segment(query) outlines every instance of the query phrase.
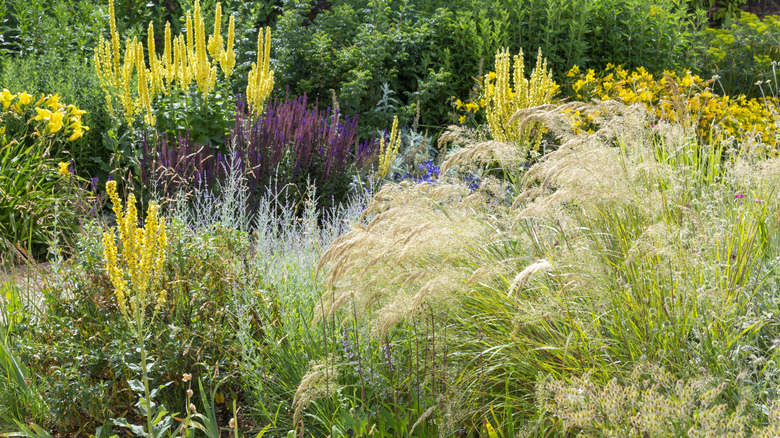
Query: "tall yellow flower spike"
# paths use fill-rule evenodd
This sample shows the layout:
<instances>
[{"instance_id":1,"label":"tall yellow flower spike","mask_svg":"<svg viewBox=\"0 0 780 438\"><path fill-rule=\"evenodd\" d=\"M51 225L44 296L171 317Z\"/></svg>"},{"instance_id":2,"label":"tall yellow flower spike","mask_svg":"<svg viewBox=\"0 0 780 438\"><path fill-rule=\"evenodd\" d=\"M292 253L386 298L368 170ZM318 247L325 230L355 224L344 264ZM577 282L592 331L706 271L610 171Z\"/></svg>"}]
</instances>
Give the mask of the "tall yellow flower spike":
<instances>
[{"instance_id":1,"label":"tall yellow flower spike","mask_svg":"<svg viewBox=\"0 0 780 438\"><path fill-rule=\"evenodd\" d=\"M201 11L200 1L196 0L194 10L186 13L186 32L175 37L171 35L170 23L166 23L162 57L157 57L153 25L149 22L147 38L148 67L143 53L139 54L139 45L136 39L125 41L124 58L120 54L120 41L116 26L114 0L109 0L111 42L99 39L94 56L95 66L109 111L114 115L113 101L121 101L122 114L128 123L133 123L137 114L142 111L146 124L154 124L155 118L152 109L152 104L156 96L173 92L172 85L178 83L180 88L186 91L193 81L205 98L214 89L219 71L216 67L218 64L226 78L231 75L236 63L234 44L235 25L233 16L230 17L226 50L221 32L221 5L217 4L215 15L215 26L207 44L205 26Z\"/></svg>"},{"instance_id":2,"label":"tall yellow flower spike","mask_svg":"<svg viewBox=\"0 0 780 438\"><path fill-rule=\"evenodd\" d=\"M380 160L378 172L379 178L384 178L390 170L390 167L394 160L396 155L397 155L401 140L398 130L398 117L394 117L390 138L386 145L384 137L380 138Z\"/></svg>"},{"instance_id":3,"label":"tall yellow flower spike","mask_svg":"<svg viewBox=\"0 0 780 438\"><path fill-rule=\"evenodd\" d=\"M263 42L263 28L258 32L257 55L257 62L252 64L252 68L249 74L246 94L248 103L253 107L255 113L262 112L264 103L272 91L274 83L274 72L270 70L270 55L271 29L265 27L265 42Z\"/></svg>"},{"instance_id":4,"label":"tall yellow flower spike","mask_svg":"<svg viewBox=\"0 0 780 438\"><path fill-rule=\"evenodd\" d=\"M227 44L227 49L223 51L219 59L220 65L226 77L229 77L232 73L236 63L236 57L234 49L234 38L235 28L234 17L231 13L229 21L228 39Z\"/></svg>"},{"instance_id":5,"label":"tall yellow flower spike","mask_svg":"<svg viewBox=\"0 0 780 438\"><path fill-rule=\"evenodd\" d=\"M224 49L223 46L223 39L220 33L221 27L221 3L217 3L216 8L215 15L214 30L213 35L209 36L208 47L208 51L212 58L219 60L221 56Z\"/></svg>"},{"instance_id":6,"label":"tall yellow flower spike","mask_svg":"<svg viewBox=\"0 0 780 438\"><path fill-rule=\"evenodd\" d=\"M551 103L559 87L552 79L552 74L547 68L547 62L539 51L535 68L532 72L529 80L524 77L524 64L522 51L513 57L514 71L510 76L510 55L507 48L498 52L495 59L495 75L488 75L485 79L484 87L486 94L486 111L491 134L495 140L513 143L527 151L538 147L542 133L538 126L528 126L521 130L516 122L510 122L515 113L519 110L544 104ZM509 84L511 75L513 86Z\"/></svg>"},{"instance_id":7,"label":"tall yellow flower spike","mask_svg":"<svg viewBox=\"0 0 780 438\"><path fill-rule=\"evenodd\" d=\"M106 188L117 215L117 230L110 230L103 235L104 255L108 275L114 289L120 311L128 321L137 321L142 318L146 310L152 304L156 313L165 300L166 294L163 281L165 254L167 243L166 231L164 219L159 218L159 207L154 203L150 203L144 227L138 227L134 194L129 194L125 215L116 190L116 181L109 181ZM121 255L116 242L117 236L121 247Z\"/></svg>"}]
</instances>

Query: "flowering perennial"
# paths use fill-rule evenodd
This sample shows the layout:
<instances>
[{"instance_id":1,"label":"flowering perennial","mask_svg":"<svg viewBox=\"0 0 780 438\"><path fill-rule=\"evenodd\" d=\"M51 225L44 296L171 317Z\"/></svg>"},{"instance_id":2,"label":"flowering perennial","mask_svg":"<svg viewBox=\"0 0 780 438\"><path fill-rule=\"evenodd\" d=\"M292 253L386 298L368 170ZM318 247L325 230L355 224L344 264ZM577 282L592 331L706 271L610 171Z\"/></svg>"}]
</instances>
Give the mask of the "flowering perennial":
<instances>
[{"instance_id":1,"label":"flowering perennial","mask_svg":"<svg viewBox=\"0 0 780 438\"><path fill-rule=\"evenodd\" d=\"M96 69L106 96L109 112L114 113L113 101L119 100L125 118L130 124L141 112L147 124L154 125L156 120L151 106L155 96L169 94L176 85L186 92L193 84L206 98L215 87L218 73L217 63L225 78L231 76L237 61L234 46L234 35L235 29L234 16L230 14L227 41L221 36L221 5L217 3L215 14L215 27L207 42L204 22L201 12L200 2L196 0L194 10L186 13L186 32L172 39L170 23L166 23L163 53L158 57L156 50L153 24L149 23L147 44L148 64L145 59L143 44L136 39L126 40L124 58L120 57L120 43L116 25L113 0L109 0L111 41L100 39L94 57ZM269 86L266 80L262 89L253 96L261 103L270 93L273 83L271 78ZM257 63L265 68L263 78L269 76L267 59L270 46L270 30L267 30L266 64Z\"/></svg>"},{"instance_id":2,"label":"flowering perennial","mask_svg":"<svg viewBox=\"0 0 780 438\"><path fill-rule=\"evenodd\" d=\"M396 115L394 118L389 141L386 142L383 135L380 139L380 144L379 157L380 159L378 173L379 178L383 178L387 175L396 155L397 155L401 139L398 130L398 119Z\"/></svg>"},{"instance_id":3,"label":"flowering perennial","mask_svg":"<svg viewBox=\"0 0 780 438\"><path fill-rule=\"evenodd\" d=\"M52 95L43 95L33 103L35 97L24 91L13 95L7 88L0 92L0 106L3 110L0 114L0 134L5 133L7 121L6 117L10 118L43 122L34 125L36 137L41 137L56 134L67 136L68 141L74 141L82 136L89 128L81 124L81 116L86 113L75 106L62 103L58 94ZM32 110L37 114L32 117ZM9 133L12 137L14 133Z\"/></svg>"},{"instance_id":4,"label":"flowering perennial","mask_svg":"<svg viewBox=\"0 0 780 438\"><path fill-rule=\"evenodd\" d=\"M274 82L274 72L269 70L271 33L270 27L265 29L265 41L263 44L263 30L261 29L258 34L257 51L257 62L252 64L252 68L249 73L246 94L248 103L252 106L254 112L258 113L262 112L264 102L270 94L273 88Z\"/></svg>"},{"instance_id":5,"label":"flowering perennial","mask_svg":"<svg viewBox=\"0 0 780 438\"><path fill-rule=\"evenodd\" d=\"M587 71L584 75L576 65L566 75L571 79L571 89L578 99L586 100L596 98L603 101L611 99L620 101L628 105L637 103L642 104L656 119L693 125L699 137L707 141L713 141L717 125L726 136L738 137L748 133L760 138L762 142L774 146L779 142L777 132L780 127L780 118L777 114L780 103L777 98L769 96L763 99L749 99L742 95L736 97L716 95L713 91L713 79L705 80L689 71L679 75L667 70L661 77L656 77L641 67L630 73L620 66L608 64L603 72ZM572 117L572 128L576 131L587 131L592 121L573 112Z\"/></svg>"},{"instance_id":6,"label":"flowering perennial","mask_svg":"<svg viewBox=\"0 0 780 438\"><path fill-rule=\"evenodd\" d=\"M159 207L153 202L149 205L144 228L137 227L137 214L134 194L129 194L125 212L116 190L116 181L109 181L105 187L112 202L117 221L116 231L112 230L103 234L104 254L107 271L115 292L120 311L128 321L137 321L143 318L146 308L153 303L155 314L166 300L166 292L161 281L167 243L165 221L158 217ZM118 236L120 247L115 243Z\"/></svg>"},{"instance_id":7,"label":"flowering perennial","mask_svg":"<svg viewBox=\"0 0 780 438\"><path fill-rule=\"evenodd\" d=\"M512 119L517 111L545 104L551 103L559 88L552 78L552 72L547 69L547 60L542 58L541 49L538 54L536 65L531 74L530 79L526 79L524 75L524 64L522 51L513 57L514 72L510 74L510 55L508 50L503 50L496 53L495 64L495 72L491 72L484 78L484 84L487 118L491 134L495 140L503 142L511 142L526 150L535 149L541 140L542 130L537 126L532 125L521 128ZM510 75L512 80L514 86L510 86Z\"/></svg>"}]
</instances>

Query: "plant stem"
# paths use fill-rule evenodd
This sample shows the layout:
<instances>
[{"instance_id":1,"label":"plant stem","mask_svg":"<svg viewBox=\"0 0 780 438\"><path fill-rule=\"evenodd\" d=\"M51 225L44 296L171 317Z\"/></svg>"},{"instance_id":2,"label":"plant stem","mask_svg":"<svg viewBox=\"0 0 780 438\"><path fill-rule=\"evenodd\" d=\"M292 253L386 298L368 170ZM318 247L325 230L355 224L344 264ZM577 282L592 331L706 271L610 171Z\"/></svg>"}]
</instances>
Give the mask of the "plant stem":
<instances>
[{"instance_id":1,"label":"plant stem","mask_svg":"<svg viewBox=\"0 0 780 438\"><path fill-rule=\"evenodd\" d=\"M141 350L141 357L142 377L144 386L145 396L147 427L149 436L153 436L151 405L149 385L149 380L147 372L147 353L145 349L144 337L143 330L140 323L140 318L137 318L138 325L136 334L137 334Z\"/></svg>"}]
</instances>

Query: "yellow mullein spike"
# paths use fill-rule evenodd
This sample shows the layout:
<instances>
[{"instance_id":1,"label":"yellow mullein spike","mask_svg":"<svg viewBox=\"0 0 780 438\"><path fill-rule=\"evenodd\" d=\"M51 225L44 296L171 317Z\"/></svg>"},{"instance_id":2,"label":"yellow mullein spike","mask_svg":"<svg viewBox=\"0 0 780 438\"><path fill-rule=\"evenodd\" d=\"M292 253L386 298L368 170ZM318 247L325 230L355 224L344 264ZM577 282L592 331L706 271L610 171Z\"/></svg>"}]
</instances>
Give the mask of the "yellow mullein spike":
<instances>
[{"instance_id":1,"label":"yellow mullein spike","mask_svg":"<svg viewBox=\"0 0 780 438\"><path fill-rule=\"evenodd\" d=\"M118 196L117 189L117 181L108 181L106 184L106 190L112 203L114 212L115 212L117 224L122 224L124 219L123 211L121 202Z\"/></svg>"},{"instance_id":2,"label":"yellow mullein spike","mask_svg":"<svg viewBox=\"0 0 780 438\"><path fill-rule=\"evenodd\" d=\"M195 32L191 15L189 10L186 15L186 52L188 57L190 57L193 51L194 44ZM196 8L200 9L199 8L199 4L200 3L196 2Z\"/></svg>"},{"instance_id":3,"label":"yellow mullein spike","mask_svg":"<svg viewBox=\"0 0 780 438\"><path fill-rule=\"evenodd\" d=\"M155 122L155 118L152 111L151 105L152 97L149 88L149 84L151 75L149 70L147 70L144 64L142 47L139 45L137 49L138 75L137 81L138 83L138 87L139 103L144 114L144 119L147 124L154 127Z\"/></svg>"},{"instance_id":4,"label":"yellow mullein spike","mask_svg":"<svg viewBox=\"0 0 780 438\"><path fill-rule=\"evenodd\" d=\"M200 2L196 0L194 17L193 18L195 29L195 48L196 52L195 63L195 81L205 98L209 91L209 75L211 70L208 59L205 38L205 25L201 15Z\"/></svg>"},{"instance_id":5,"label":"yellow mullein spike","mask_svg":"<svg viewBox=\"0 0 780 438\"><path fill-rule=\"evenodd\" d=\"M115 293L120 311L126 318L129 317L127 303L127 286L121 271L118 267L117 250L114 241L114 236L113 232L108 232L103 234L104 256L106 263L106 269L109 275L109 278L115 289Z\"/></svg>"},{"instance_id":6,"label":"yellow mullein spike","mask_svg":"<svg viewBox=\"0 0 780 438\"><path fill-rule=\"evenodd\" d=\"M138 256L136 236L137 212L135 205L136 201L134 194L131 193L128 197L125 217L122 230L123 243L123 250L128 268L131 273L134 273L138 271Z\"/></svg>"},{"instance_id":7,"label":"yellow mullein spike","mask_svg":"<svg viewBox=\"0 0 780 438\"><path fill-rule=\"evenodd\" d=\"M213 65L210 72L206 91L204 91L204 94L206 94L212 90L213 90L216 84L217 72L217 67Z\"/></svg>"},{"instance_id":8,"label":"yellow mullein spike","mask_svg":"<svg viewBox=\"0 0 780 438\"><path fill-rule=\"evenodd\" d=\"M150 82L151 88L150 92L153 96L158 93L161 87L160 78L159 65L156 53L156 47L154 39L154 33L153 22L150 21L148 28L147 47L147 51L149 62ZM143 50L141 53L141 61L143 64Z\"/></svg>"},{"instance_id":9,"label":"yellow mullein spike","mask_svg":"<svg viewBox=\"0 0 780 438\"><path fill-rule=\"evenodd\" d=\"M221 3L217 2L215 13L214 30L213 35L209 37L208 46L208 51L213 59L220 59L223 49L223 40L221 34Z\"/></svg>"},{"instance_id":10,"label":"yellow mullein spike","mask_svg":"<svg viewBox=\"0 0 780 438\"><path fill-rule=\"evenodd\" d=\"M173 62L172 48L171 29L170 22L166 22L164 37L164 48L162 61L163 65L165 79L169 85L172 81L172 78L176 76L172 66Z\"/></svg>"},{"instance_id":11,"label":"yellow mullein spike","mask_svg":"<svg viewBox=\"0 0 780 438\"><path fill-rule=\"evenodd\" d=\"M400 136L398 130L398 119L395 115L389 140L386 145L384 137L380 138L380 160L378 172L379 178L384 178L388 173L400 146Z\"/></svg>"},{"instance_id":12,"label":"yellow mullein spike","mask_svg":"<svg viewBox=\"0 0 780 438\"><path fill-rule=\"evenodd\" d=\"M163 270L165 259L165 254L164 250L167 246L166 226L164 218L161 218L159 222L159 229L157 245L160 250L157 258L156 263L155 270L158 272L162 272Z\"/></svg>"},{"instance_id":13,"label":"yellow mullein spike","mask_svg":"<svg viewBox=\"0 0 780 438\"><path fill-rule=\"evenodd\" d=\"M113 0L109 0L109 8L111 40L112 47L113 53L113 59L112 66L114 75L117 75L119 71L120 53L120 47L119 36L117 31L116 24L114 2Z\"/></svg>"},{"instance_id":14,"label":"yellow mullein spike","mask_svg":"<svg viewBox=\"0 0 780 438\"><path fill-rule=\"evenodd\" d=\"M136 39L132 40L127 40L126 45L124 63L122 70L121 85L122 93L122 101L125 113L125 117L128 123L132 124L135 115L137 111L135 103L132 96L130 87L132 80L132 74L134 70L136 62L135 51Z\"/></svg>"},{"instance_id":15,"label":"yellow mullein spike","mask_svg":"<svg viewBox=\"0 0 780 438\"><path fill-rule=\"evenodd\" d=\"M249 74L247 89L247 100L253 107L255 114L262 111L264 102L270 94L274 86L273 72L269 70L270 56L270 40L271 34L270 27L265 29L265 42L263 39L263 29L259 30L257 49L257 62L252 64L252 68Z\"/></svg>"},{"instance_id":16,"label":"yellow mullein spike","mask_svg":"<svg viewBox=\"0 0 780 438\"><path fill-rule=\"evenodd\" d=\"M164 272L165 249L167 245L166 233L164 220L159 217L159 208L155 202L150 203L144 226L139 228L136 222L134 206L135 198L130 193L127 204L127 214L118 221L119 237L121 244L121 257L115 242L116 236L113 230L104 233L103 239L106 270L114 288L118 304L124 318L129 322L137 321L144 318L146 310L150 305L154 305L154 315L165 301L166 295L163 278ZM121 204L116 193L116 182L109 182L106 187L117 211L121 209Z\"/></svg>"},{"instance_id":17,"label":"yellow mullein spike","mask_svg":"<svg viewBox=\"0 0 780 438\"><path fill-rule=\"evenodd\" d=\"M180 77L181 73L182 52L180 44L180 36L173 40L173 64L172 68L174 77L181 82L183 82Z\"/></svg>"},{"instance_id":18,"label":"yellow mullein spike","mask_svg":"<svg viewBox=\"0 0 780 438\"><path fill-rule=\"evenodd\" d=\"M549 103L559 88L552 79L551 73L547 69L547 63L539 51L536 65L529 78L525 79L523 56L522 50L518 55L513 57L512 66L514 70L510 75L510 58L508 49L502 49L497 54L495 60L495 74L488 74L484 83L486 99L486 113L491 134L495 140L513 143L527 151L538 147L541 140L542 131L537 124L520 128L517 122L512 121L513 116L518 110ZM511 76L513 85L508 82Z\"/></svg>"},{"instance_id":19,"label":"yellow mullein spike","mask_svg":"<svg viewBox=\"0 0 780 438\"><path fill-rule=\"evenodd\" d=\"M229 77L232 73L236 63L236 57L234 49L234 35L235 27L233 14L230 15L228 33L227 48L221 55L219 62L226 77Z\"/></svg>"}]
</instances>

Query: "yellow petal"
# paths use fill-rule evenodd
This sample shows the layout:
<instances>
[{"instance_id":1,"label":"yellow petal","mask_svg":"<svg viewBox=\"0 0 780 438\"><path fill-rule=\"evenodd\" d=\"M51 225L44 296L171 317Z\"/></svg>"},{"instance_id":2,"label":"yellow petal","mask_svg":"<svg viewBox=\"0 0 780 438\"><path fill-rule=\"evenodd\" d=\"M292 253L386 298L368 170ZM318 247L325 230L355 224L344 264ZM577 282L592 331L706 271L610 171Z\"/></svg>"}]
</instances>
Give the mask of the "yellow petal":
<instances>
[{"instance_id":1,"label":"yellow petal","mask_svg":"<svg viewBox=\"0 0 780 438\"><path fill-rule=\"evenodd\" d=\"M25 92L23 92L18 94L19 102L20 100L21 105L28 105L32 100L33 96Z\"/></svg>"},{"instance_id":2,"label":"yellow petal","mask_svg":"<svg viewBox=\"0 0 780 438\"><path fill-rule=\"evenodd\" d=\"M34 108L37 112L37 116L34 117L33 120L39 120L37 121L44 120L49 120L52 114L51 112L45 109L39 108Z\"/></svg>"}]
</instances>

